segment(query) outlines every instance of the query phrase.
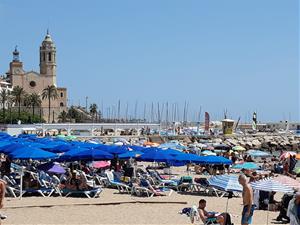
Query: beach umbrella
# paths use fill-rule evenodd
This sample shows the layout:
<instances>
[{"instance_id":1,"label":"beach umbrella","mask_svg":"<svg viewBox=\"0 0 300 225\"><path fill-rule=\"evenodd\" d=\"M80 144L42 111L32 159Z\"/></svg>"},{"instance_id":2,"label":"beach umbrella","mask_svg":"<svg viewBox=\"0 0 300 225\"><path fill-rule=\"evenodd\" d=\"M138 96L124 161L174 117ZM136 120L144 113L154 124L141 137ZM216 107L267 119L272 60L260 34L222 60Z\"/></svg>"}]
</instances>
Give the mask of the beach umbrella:
<instances>
[{"instance_id":1,"label":"beach umbrella","mask_svg":"<svg viewBox=\"0 0 300 225\"><path fill-rule=\"evenodd\" d=\"M208 180L209 185L221 190L228 192L242 192L243 188L239 183L238 178L238 176L232 175L218 175L210 178ZM226 209L226 213L228 209L228 204L229 198L227 198Z\"/></svg>"},{"instance_id":2,"label":"beach umbrella","mask_svg":"<svg viewBox=\"0 0 300 225\"><path fill-rule=\"evenodd\" d=\"M124 145L120 146L110 145L101 145L95 148L98 149L99 149L115 155L125 153L130 150L131 150L128 146Z\"/></svg>"},{"instance_id":3,"label":"beach umbrella","mask_svg":"<svg viewBox=\"0 0 300 225\"><path fill-rule=\"evenodd\" d=\"M191 163L195 162L193 163L203 162L203 157L201 157L195 154L187 153L183 153L179 155L176 155L175 157L175 161L190 163Z\"/></svg>"},{"instance_id":4,"label":"beach umbrella","mask_svg":"<svg viewBox=\"0 0 300 225\"><path fill-rule=\"evenodd\" d=\"M107 152L97 149L87 149L89 150L81 151L80 151L72 155L68 160L69 162L70 160L73 161L84 160L91 161L105 159L112 159L114 158L113 155Z\"/></svg>"},{"instance_id":5,"label":"beach umbrella","mask_svg":"<svg viewBox=\"0 0 300 225\"><path fill-rule=\"evenodd\" d=\"M208 179L209 184L214 187L221 190L226 191L238 192L242 192L243 187L239 184L238 180L238 176L232 175L216 175L218 176L214 176Z\"/></svg>"},{"instance_id":6,"label":"beach umbrella","mask_svg":"<svg viewBox=\"0 0 300 225\"><path fill-rule=\"evenodd\" d=\"M252 157L271 157L271 155L269 153L258 150L249 150L245 153L251 156Z\"/></svg>"},{"instance_id":7,"label":"beach umbrella","mask_svg":"<svg viewBox=\"0 0 300 225\"><path fill-rule=\"evenodd\" d=\"M56 154L46 151L43 150L38 148L23 146L24 147L19 148L14 151L13 151L8 154L11 159L15 159L26 160L30 159L35 160L46 160L55 158L59 157Z\"/></svg>"},{"instance_id":8,"label":"beach umbrella","mask_svg":"<svg viewBox=\"0 0 300 225\"><path fill-rule=\"evenodd\" d=\"M291 156L297 155L296 154L296 152L288 151L283 153L280 155L280 160L283 160L289 158Z\"/></svg>"},{"instance_id":9,"label":"beach umbrella","mask_svg":"<svg viewBox=\"0 0 300 225\"><path fill-rule=\"evenodd\" d=\"M240 146L234 146L232 149L232 150L237 151L245 151L246 149L244 147Z\"/></svg>"},{"instance_id":10,"label":"beach umbrella","mask_svg":"<svg viewBox=\"0 0 300 225\"><path fill-rule=\"evenodd\" d=\"M111 164L111 162L109 161L95 161L90 164L91 167L99 169L100 168L105 168L110 166Z\"/></svg>"},{"instance_id":11,"label":"beach umbrella","mask_svg":"<svg viewBox=\"0 0 300 225\"><path fill-rule=\"evenodd\" d=\"M148 151L136 159L138 159L140 161L157 162L164 162L175 161L176 159L175 157L171 155L166 153L162 150L157 150L155 151Z\"/></svg>"},{"instance_id":12,"label":"beach umbrella","mask_svg":"<svg viewBox=\"0 0 300 225\"><path fill-rule=\"evenodd\" d=\"M210 155L216 156L216 153L215 153L211 151L206 150L200 153L203 155L210 156L212 156Z\"/></svg>"},{"instance_id":13,"label":"beach umbrella","mask_svg":"<svg viewBox=\"0 0 300 225\"><path fill-rule=\"evenodd\" d=\"M198 161L201 164L208 164L212 165L210 164L219 165L223 164L226 165L231 165L232 163L232 161L224 157L220 156L199 156Z\"/></svg>"},{"instance_id":14,"label":"beach umbrella","mask_svg":"<svg viewBox=\"0 0 300 225\"><path fill-rule=\"evenodd\" d=\"M51 162L43 164L42 164L37 167L38 171L39 170L45 171L51 173L62 174L66 173L66 171L59 163L55 162Z\"/></svg>"},{"instance_id":15,"label":"beach umbrella","mask_svg":"<svg viewBox=\"0 0 300 225\"><path fill-rule=\"evenodd\" d=\"M74 146L73 148L66 152L61 155L58 160L61 161L66 161L70 159L73 155L81 151L91 150L87 148L82 148Z\"/></svg>"},{"instance_id":16,"label":"beach umbrella","mask_svg":"<svg viewBox=\"0 0 300 225\"><path fill-rule=\"evenodd\" d=\"M293 193L293 189L292 188L285 185L276 180L269 178L268 179L264 179L254 182L251 183L252 188L256 190L259 190L269 192L276 192L289 193Z\"/></svg>"},{"instance_id":17,"label":"beach umbrella","mask_svg":"<svg viewBox=\"0 0 300 225\"><path fill-rule=\"evenodd\" d=\"M73 148L74 148L73 146L66 144L61 144L57 145L47 145L43 147L41 147L42 149L55 153L61 153L69 151Z\"/></svg>"},{"instance_id":18,"label":"beach umbrella","mask_svg":"<svg viewBox=\"0 0 300 225\"><path fill-rule=\"evenodd\" d=\"M135 151L128 151L124 153L119 155L118 156L119 159L125 159L136 158L143 154L143 152Z\"/></svg>"},{"instance_id":19,"label":"beach umbrella","mask_svg":"<svg viewBox=\"0 0 300 225\"><path fill-rule=\"evenodd\" d=\"M273 180L277 181L282 184L295 189L300 189L300 183L299 181L288 176L283 175L279 175L275 177L274 176Z\"/></svg>"},{"instance_id":20,"label":"beach umbrella","mask_svg":"<svg viewBox=\"0 0 300 225\"><path fill-rule=\"evenodd\" d=\"M231 149L229 145L223 144L214 144L214 148L217 149L226 150L230 150Z\"/></svg>"},{"instance_id":21,"label":"beach umbrella","mask_svg":"<svg viewBox=\"0 0 300 225\"><path fill-rule=\"evenodd\" d=\"M25 147L23 146L25 145L18 143L10 143L12 144L1 146L0 148L0 152L6 154L7 154L19 148Z\"/></svg>"},{"instance_id":22,"label":"beach umbrella","mask_svg":"<svg viewBox=\"0 0 300 225\"><path fill-rule=\"evenodd\" d=\"M141 146L133 145L128 145L128 147L134 151L137 151L144 152L146 148Z\"/></svg>"},{"instance_id":23,"label":"beach umbrella","mask_svg":"<svg viewBox=\"0 0 300 225\"><path fill-rule=\"evenodd\" d=\"M269 192L277 192L288 193L292 193L294 192L292 188L285 185L273 179L267 178L269 179L266 179L260 180L256 182L252 182L251 185L254 190L257 190ZM268 207L267 218L267 225L268 223L269 213L269 209Z\"/></svg>"},{"instance_id":24,"label":"beach umbrella","mask_svg":"<svg viewBox=\"0 0 300 225\"><path fill-rule=\"evenodd\" d=\"M256 163L250 162L244 162L246 163L237 164L231 167L234 169L243 169L252 170L256 170L260 168Z\"/></svg>"}]
</instances>

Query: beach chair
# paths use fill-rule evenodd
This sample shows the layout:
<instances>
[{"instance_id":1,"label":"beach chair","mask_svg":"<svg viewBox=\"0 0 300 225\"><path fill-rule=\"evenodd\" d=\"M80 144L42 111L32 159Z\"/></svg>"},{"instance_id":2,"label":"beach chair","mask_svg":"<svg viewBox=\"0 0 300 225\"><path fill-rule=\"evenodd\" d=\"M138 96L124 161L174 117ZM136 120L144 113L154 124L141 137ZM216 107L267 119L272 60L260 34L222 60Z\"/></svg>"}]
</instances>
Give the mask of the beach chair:
<instances>
[{"instance_id":1,"label":"beach chair","mask_svg":"<svg viewBox=\"0 0 300 225\"><path fill-rule=\"evenodd\" d=\"M9 178L9 177L5 175L4 177L3 175L3 179L6 183L6 193L10 196L16 198L19 196L20 196L20 185L18 184L17 183L13 178Z\"/></svg>"},{"instance_id":2,"label":"beach chair","mask_svg":"<svg viewBox=\"0 0 300 225\"><path fill-rule=\"evenodd\" d=\"M61 190L61 191L65 196L66 197L73 195L83 195L87 197L88 198L95 198L99 197L102 191L102 190L99 186L98 188L94 188L90 190L74 190L66 189L66 188Z\"/></svg>"},{"instance_id":3,"label":"beach chair","mask_svg":"<svg viewBox=\"0 0 300 225\"><path fill-rule=\"evenodd\" d=\"M121 181L115 180L115 177L112 171L107 171L106 173L107 179L109 186L114 187L116 187L119 191L121 193L132 193L131 187L124 183L119 182Z\"/></svg>"},{"instance_id":4,"label":"beach chair","mask_svg":"<svg viewBox=\"0 0 300 225\"><path fill-rule=\"evenodd\" d=\"M194 224L196 222L200 222L200 224L205 225L220 225L216 220L216 218L208 218L203 224L203 222L200 217L198 210L198 209L195 205L193 206L192 206L190 211L188 215L192 224Z\"/></svg>"},{"instance_id":5,"label":"beach chair","mask_svg":"<svg viewBox=\"0 0 300 225\"><path fill-rule=\"evenodd\" d=\"M173 187L175 188L178 184L178 180L169 180L163 179L157 171L148 171L151 177L158 181L158 185L162 187Z\"/></svg>"},{"instance_id":6,"label":"beach chair","mask_svg":"<svg viewBox=\"0 0 300 225\"><path fill-rule=\"evenodd\" d=\"M182 176L179 181L177 186L176 187L177 191L189 191L191 187L191 184L193 184L193 180L191 176Z\"/></svg>"},{"instance_id":7,"label":"beach chair","mask_svg":"<svg viewBox=\"0 0 300 225\"><path fill-rule=\"evenodd\" d=\"M219 197L219 195L223 193L224 192L222 192L211 186L210 186L208 181L207 178L195 178L194 182L190 185L190 189L192 192L196 192L203 193L209 195L214 195L218 197Z\"/></svg>"}]
</instances>

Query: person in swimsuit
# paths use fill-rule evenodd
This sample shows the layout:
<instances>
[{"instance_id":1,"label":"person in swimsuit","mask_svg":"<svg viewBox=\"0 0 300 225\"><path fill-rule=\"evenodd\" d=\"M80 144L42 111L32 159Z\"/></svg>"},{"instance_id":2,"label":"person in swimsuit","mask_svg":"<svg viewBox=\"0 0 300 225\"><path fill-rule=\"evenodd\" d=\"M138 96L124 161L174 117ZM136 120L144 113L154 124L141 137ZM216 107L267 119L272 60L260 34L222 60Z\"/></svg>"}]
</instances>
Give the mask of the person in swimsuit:
<instances>
[{"instance_id":1,"label":"person in swimsuit","mask_svg":"<svg viewBox=\"0 0 300 225\"><path fill-rule=\"evenodd\" d=\"M253 203L253 191L251 187L248 183L245 175L241 174L238 180L241 185L242 185L243 189L243 194L242 192L243 200L243 207L241 223L243 225L247 225L252 223L252 219L255 205Z\"/></svg>"}]
</instances>

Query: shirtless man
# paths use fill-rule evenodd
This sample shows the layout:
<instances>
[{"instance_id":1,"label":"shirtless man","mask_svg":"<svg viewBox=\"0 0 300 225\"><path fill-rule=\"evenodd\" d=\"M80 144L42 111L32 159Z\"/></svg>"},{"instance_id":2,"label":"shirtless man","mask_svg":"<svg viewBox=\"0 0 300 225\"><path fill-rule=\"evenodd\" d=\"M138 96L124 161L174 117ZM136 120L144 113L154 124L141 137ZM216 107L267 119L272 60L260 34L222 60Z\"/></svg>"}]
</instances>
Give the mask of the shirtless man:
<instances>
[{"instance_id":1,"label":"shirtless man","mask_svg":"<svg viewBox=\"0 0 300 225\"><path fill-rule=\"evenodd\" d=\"M248 183L245 175L241 174L238 179L243 188L243 203L244 207L243 208L241 224L243 225L247 225L252 223L253 211L254 211L253 198L253 191L251 187Z\"/></svg>"},{"instance_id":2,"label":"shirtless man","mask_svg":"<svg viewBox=\"0 0 300 225\"><path fill-rule=\"evenodd\" d=\"M206 205L206 201L203 199L202 198L199 202L198 212L199 212L200 219L201 219L203 223L206 223L208 219L213 219L221 225L225 225L225 218L224 220L225 215L221 214L217 215L214 213L207 212L205 209Z\"/></svg>"}]
</instances>

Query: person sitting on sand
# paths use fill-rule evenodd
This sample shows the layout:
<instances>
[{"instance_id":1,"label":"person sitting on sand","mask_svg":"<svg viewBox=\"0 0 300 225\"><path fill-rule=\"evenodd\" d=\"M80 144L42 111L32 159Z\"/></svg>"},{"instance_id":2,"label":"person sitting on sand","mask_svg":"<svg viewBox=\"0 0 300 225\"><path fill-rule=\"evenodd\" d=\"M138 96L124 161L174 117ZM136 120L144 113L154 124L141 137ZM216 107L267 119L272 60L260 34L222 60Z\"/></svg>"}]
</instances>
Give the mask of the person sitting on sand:
<instances>
[{"instance_id":1,"label":"person sitting on sand","mask_svg":"<svg viewBox=\"0 0 300 225\"><path fill-rule=\"evenodd\" d=\"M214 222L213 221L217 222L221 225L225 225L225 215L223 214L217 214L214 212L209 212L205 210L206 204L206 200L202 199L199 201L199 205L198 210L200 218L202 221L202 222L206 224L209 220L210 221Z\"/></svg>"}]
</instances>

